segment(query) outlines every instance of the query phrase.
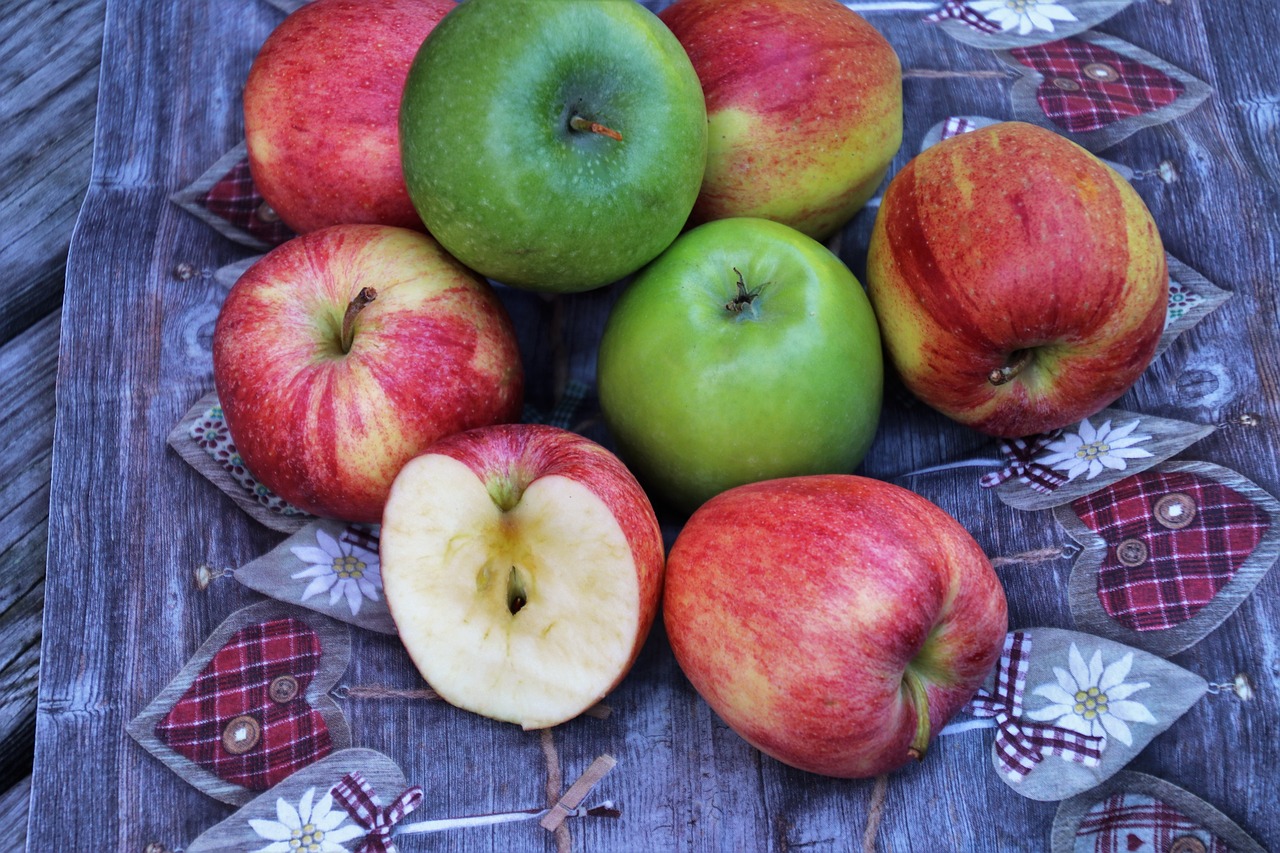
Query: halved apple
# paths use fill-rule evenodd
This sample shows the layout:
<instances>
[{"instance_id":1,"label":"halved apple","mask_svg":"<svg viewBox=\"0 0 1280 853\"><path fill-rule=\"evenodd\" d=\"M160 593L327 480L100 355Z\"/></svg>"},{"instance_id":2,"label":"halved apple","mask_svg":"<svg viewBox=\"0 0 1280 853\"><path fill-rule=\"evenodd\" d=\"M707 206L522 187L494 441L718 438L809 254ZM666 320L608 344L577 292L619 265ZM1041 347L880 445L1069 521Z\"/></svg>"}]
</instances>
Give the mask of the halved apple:
<instances>
[{"instance_id":1,"label":"halved apple","mask_svg":"<svg viewBox=\"0 0 1280 853\"><path fill-rule=\"evenodd\" d=\"M407 464L395 480L384 512L380 545L385 595L402 641L425 680L454 706L531 729L548 727L573 718L603 698L624 677L643 645L658 607L664 562L661 532L651 504L628 469L607 449L577 434L551 427L522 424L481 428L447 437Z\"/></svg>"}]
</instances>

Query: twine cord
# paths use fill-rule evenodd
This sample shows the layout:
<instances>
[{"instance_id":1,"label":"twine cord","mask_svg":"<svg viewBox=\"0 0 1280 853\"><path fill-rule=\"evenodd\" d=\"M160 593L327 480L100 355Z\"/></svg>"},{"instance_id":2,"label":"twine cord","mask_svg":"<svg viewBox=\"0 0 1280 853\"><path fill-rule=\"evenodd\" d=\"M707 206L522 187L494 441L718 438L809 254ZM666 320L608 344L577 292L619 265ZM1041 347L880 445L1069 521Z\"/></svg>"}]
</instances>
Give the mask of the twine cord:
<instances>
[{"instance_id":1,"label":"twine cord","mask_svg":"<svg viewBox=\"0 0 1280 853\"><path fill-rule=\"evenodd\" d=\"M1005 556L996 557L991 559L992 568L999 568L1011 565L1022 564L1033 564L1042 563L1057 559L1074 557L1080 550L1079 546L1069 545L1037 549Z\"/></svg>"},{"instance_id":2,"label":"twine cord","mask_svg":"<svg viewBox=\"0 0 1280 853\"><path fill-rule=\"evenodd\" d=\"M876 853L876 840L887 797L888 775L884 774L877 777L871 794L867 822L863 835L862 844L863 853Z\"/></svg>"}]
</instances>

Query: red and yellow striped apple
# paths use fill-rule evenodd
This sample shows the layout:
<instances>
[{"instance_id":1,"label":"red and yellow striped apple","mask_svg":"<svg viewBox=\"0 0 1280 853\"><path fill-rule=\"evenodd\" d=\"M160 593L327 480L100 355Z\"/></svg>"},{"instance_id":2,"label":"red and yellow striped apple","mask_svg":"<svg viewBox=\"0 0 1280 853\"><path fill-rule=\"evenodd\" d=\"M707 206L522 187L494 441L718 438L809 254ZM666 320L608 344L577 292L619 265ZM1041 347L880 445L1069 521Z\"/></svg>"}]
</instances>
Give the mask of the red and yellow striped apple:
<instances>
[{"instance_id":1,"label":"red and yellow striped apple","mask_svg":"<svg viewBox=\"0 0 1280 853\"><path fill-rule=\"evenodd\" d=\"M572 718L599 701L624 677L641 649L658 609L664 559L661 531L649 501L630 472L605 448L574 433L548 426L521 424L482 428L447 437L407 464L395 481L383 517L380 552L385 595L401 639L424 678L447 701L466 710L531 728L544 728Z\"/></svg>"},{"instance_id":2,"label":"red and yellow striped apple","mask_svg":"<svg viewBox=\"0 0 1280 853\"><path fill-rule=\"evenodd\" d=\"M1151 215L1132 186L1093 155L1057 134L1028 124L1007 122L964 134L927 149L895 176L884 196L869 245L867 276L869 289L887 351L907 387L923 401L957 421L996 436L1020 436L1059 428L1095 413L1122 395L1148 366L1162 333L1167 309L1168 274L1161 240Z\"/></svg>"},{"instance_id":3,"label":"red and yellow striped apple","mask_svg":"<svg viewBox=\"0 0 1280 853\"><path fill-rule=\"evenodd\" d=\"M676 659L696 690L728 725L759 750L798 769L836 777L861 778L888 772L924 755L929 740L972 696L997 661L1008 625L1004 591L982 550L959 524L934 504L900 487L853 475L817 475L760 482L728 490L703 505L684 526L669 554L663 604L665 625Z\"/></svg>"},{"instance_id":4,"label":"red and yellow striped apple","mask_svg":"<svg viewBox=\"0 0 1280 853\"><path fill-rule=\"evenodd\" d=\"M379 225L343 225L314 231L281 245L250 267L229 291L215 327L213 353L215 385L231 436L247 467L257 479L292 504L317 515L364 522L378 522L393 480L403 465L443 436L478 426L518 419L522 407L523 373L511 320L489 284L451 257L428 234Z\"/></svg>"},{"instance_id":5,"label":"red and yellow striped apple","mask_svg":"<svg viewBox=\"0 0 1280 853\"><path fill-rule=\"evenodd\" d=\"M870 24L835 0L678 0L659 14L688 52L705 93L709 123L707 172L692 217L695 222L744 216L774 219L821 240L837 229L868 201L882 180L901 142L903 115L900 62L891 46Z\"/></svg>"},{"instance_id":6,"label":"red and yellow striped apple","mask_svg":"<svg viewBox=\"0 0 1280 853\"><path fill-rule=\"evenodd\" d=\"M398 122L400 102L407 75L418 48L436 24L456 5L455 0L313 0L291 14L269 35L251 66L244 92L245 131L251 175L265 200L291 229L302 233L333 224L374 223L423 229L405 185L400 158Z\"/></svg>"}]
</instances>

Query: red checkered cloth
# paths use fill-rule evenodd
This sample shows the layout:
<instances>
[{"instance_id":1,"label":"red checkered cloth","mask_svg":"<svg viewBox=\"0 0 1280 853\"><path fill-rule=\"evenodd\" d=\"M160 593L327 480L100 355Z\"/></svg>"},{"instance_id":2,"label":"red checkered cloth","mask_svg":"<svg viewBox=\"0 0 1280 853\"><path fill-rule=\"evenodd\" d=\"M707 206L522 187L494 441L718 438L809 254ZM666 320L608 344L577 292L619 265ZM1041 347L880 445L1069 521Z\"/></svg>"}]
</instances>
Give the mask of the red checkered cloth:
<instances>
[{"instance_id":1,"label":"red checkered cloth","mask_svg":"<svg viewBox=\"0 0 1280 853\"><path fill-rule=\"evenodd\" d=\"M396 847L391 838L392 827L420 805L424 796L420 786L412 786L400 794L390 806L383 808L371 786L360 771L356 771L345 776L330 792L360 826L371 830L355 853L396 853Z\"/></svg>"},{"instance_id":2,"label":"red checkered cloth","mask_svg":"<svg viewBox=\"0 0 1280 853\"><path fill-rule=\"evenodd\" d=\"M354 523L345 527L338 536L339 541L347 544L356 546L375 554L379 553L380 539L380 526L370 524Z\"/></svg>"},{"instance_id":3,"label":"red checkered cloth","mask_svg":"<svg viewBox=\"0 0 1280 853\"><path fill-rule=\"evenodd\" d=\"M976 130L976 126L972 120L963 117L951 116L945 120L940 136L941 140L949 139Z\"/></svg>"},{"instance_id":4,"label":"red checkered cloth","mask_svg":"<svg viewBox=\"0 0 1280 853\"><path fill-rule=\"evenodd\" d=\"M160 741L224 781L256 791L265 790L332 751L331 738L322 715L310 707L304 695L317 671L322 656L319 635L299 619L284 618L248 626L236 632L203 669L177 703L157 725L154 732ZM259 728L259 740L244 754L231 754L223 744L223 732L234 719L245 716L253 718ZM269 696L270 683L281 676L291 676L296 682L296 693L284 703Z\"/></svg>"},{"instance_id":5,"label":"red checkered cloth","mask_svg":"<svg viewBox=\"0 0 1280 853\"><path fill-rule=\"evenodd\" d=\"M1032 636L1024 632L1011 632L1007 635L999 663L993 693L981 688L965 709L971 716L996 719L997 731L995 743L998 760L1007 775L1016 780L1026 776L1049 754L1089 766L1097 766L1106 739L1023 719L1022 699L1032 644Z\"/></svg>"},{"instance_id":6,"label":"red checkered cloth","mask_svg":"<svg viewBox=\"0 0 1280 853\"><path fill-rule=\"evenodd\" d=\"M1006 468L983 475L978 482L981 488L992 488L998 486L1014 476L1037 492L1049 494L1068 481L1065 477L1051 468L1034 461L1057 436L1057 432L1012 439L1006 439L999 442L1000 451L1007 461Z\"/></svg>"},{"instance_id":7,"label":"red checkered cloth","mask_svg":"<svg viewBox=\"0 0 1280 853\"><path fill-rule=\"evenodd\" d=\"M1236 573L1265 535L1271 522L1264 510L1228 486L1192 473L1148 471L1123 479L1100 491L1073 501L1071 505L1084 524L1104 539L1108 550L1099 570L1096 595L1109 616L1134 631L1164 630L1186 621L1199 612ZM1155 502L1170 494L1184 494L1193 500L1196 512L1190 523L1179 529L1169 529L1160 523L1154 510ZM1145 560L1138 565L1127 565L1121 561L1119 545L1135 539L1145 547Z\"/></svg>"},{"instance_id":8,"label":"red checkered cloth","mask_svg":"<svg viewBox=\"0 0 1280 853\"><path fill-rule=\"evenodd\" d=\"M1228 853L1230 848L1221 840L1171 806L1146 794L1117 792L1094 805L1083 818L1076 831L1075 853L1166 853L1178 838L1192 836L1199 839L1207 853Z\"/></svg>"},{"instance_id":9,"label":"red checkered cloth","mask_svg":"<svg viewBox=\"0 0 1280 853\"><path fill-rule=\"evenodd\" d=\"M958 20L981 32L992 33L998 32L1002 28L980 13L969 7L967 3L960 0L945 0L941 9L924 16L923 20L931 24L945 20Z\"/></svg>"},{"instance_id":10,"label":"red checkered cloth","mask_svg":"<svg viewBox=\"0 0 1280 853\"><path fill-rule=\"evenodd\" d=\"M1015 48L1010 52L1019 62L1043 74L1045 79L1037 89L1037 101L1046 116L1068 132L1086 132L1100 129L1122 119L1145 114L1174 102L1186 89L1182 82L1157 69L1125 57L1114 51L1079 38L1067 38L1041 45Z\"/></svg>"},{"instance_id":11,"label":"red checkered cloth","mask_svg":"<svg viewBox=\"0 0 1280 853\"><path fill-rule=\"evenodd\" d=\"M248 159L238 162L199 199L199 203L211 212L269 245L279 245L295 235L282 221L272 216L263 217L267 209L263 198L252 181Z\"/></svg>"}]
</instances>

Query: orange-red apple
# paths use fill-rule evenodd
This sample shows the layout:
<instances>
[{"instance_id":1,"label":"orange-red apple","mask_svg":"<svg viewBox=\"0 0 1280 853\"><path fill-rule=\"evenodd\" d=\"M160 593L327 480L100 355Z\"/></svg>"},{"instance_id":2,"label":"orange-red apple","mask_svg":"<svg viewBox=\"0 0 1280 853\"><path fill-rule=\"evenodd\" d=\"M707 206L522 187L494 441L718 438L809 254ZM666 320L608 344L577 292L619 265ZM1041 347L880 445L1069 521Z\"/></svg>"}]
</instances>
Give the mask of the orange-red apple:
<instances>
[{"instance_id":1,"label":"orange-red apple","mask_svg":"<svg viewBox=\"0 0 1280 853\"><path fill-rule=\"evenodd\" d=\"M707 171L692 215L695 222L743 216L768 218L787 224L817 239L825 238L861 208L876 190L901 142L903 117L901 70L895 51L873 26L835 0L678 0L659 14L687 51L705 92L709 124Z\"/></svg>"},{"instance_id":2,"label":"orange-red apple","mask_svg":"<svg viewBox=\"0 0 1280 853\"><path fill-rule=\"evenodd\" d=\"M466 710L531 728L544 728L570 719L596 703L624 677L640 651L658 608L664 561L661 533L652 507L635 479L611 452L584 437L554 427L523 424L482 428L445 438L406 466L396 479L384 513L381 534L382 575L387 602L404 645L425 679L447 701Z\"/></svg>"},{"instance_id":3,"label":"orange-red apple","mask_svg":"<svg viewBox=\"0 0 1280 853\"><path fill-rule=\"evenodd\" d=\"M312 232L282 244L248 269L228 293L214 330L214 379L230 433L249 471L288 502L317 515L364 522L378 522L393 479L404 464L443 436L478 426L518 419L522 407L523 373L511 320L489 284L448 255L427 234L389 226L344 224Z\"/></svg>"},{"instance_id":4,"label":"orange-red apple","mask_svg":"<svg viewBox=\"0 0 1280 853\"><path fill-rule=\"evenodd\" d=\"M851 475L821 475L774 480L737 487L710 500L694 513L678 537L668 558L663 618L675 657L697 691L723 720L754 747L793 767L830 776L861 779L887 772L923 755L930 739L971 697L997 661L1008 626L1003 589L982 550L959 524L936 505L898 486Z\"/></svg>"},{"instance_id":5,"label":"orange-red apple","mask_svg":"<svg viewBox=\"0 0 1280 853\"><path fill-rule=\"evenodd\" d=\"M1017 436L1053 430L1093 414L1124 394L1149 364L1165 325L1168 281L1165 256L1155 222L1135 190L1118 174L1082 148L1049 130L1008 121L959 136L926 149L895 176L886 192L870 240L867 274L869 290L889 355L907 387L923 401L957 421L992 435Z\"/></svg>"},{"instance_id":6,"label":"orange-red apple","mask_svg":"<svg viewBox=\"0 0 1280 853\"><path fill-rule=\"evenodd\" d=\"M398 122L399 106L408 71L418 48L435 25L456 5L455 0L314 0L292 13L269 35L252 64L244 92L245 130L251 174L260 193L285 223L298 233L343 223L374 223L423 229L407 193L400 160Z\"/></svg>"}]
</instances>

